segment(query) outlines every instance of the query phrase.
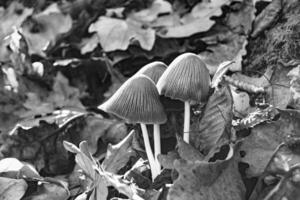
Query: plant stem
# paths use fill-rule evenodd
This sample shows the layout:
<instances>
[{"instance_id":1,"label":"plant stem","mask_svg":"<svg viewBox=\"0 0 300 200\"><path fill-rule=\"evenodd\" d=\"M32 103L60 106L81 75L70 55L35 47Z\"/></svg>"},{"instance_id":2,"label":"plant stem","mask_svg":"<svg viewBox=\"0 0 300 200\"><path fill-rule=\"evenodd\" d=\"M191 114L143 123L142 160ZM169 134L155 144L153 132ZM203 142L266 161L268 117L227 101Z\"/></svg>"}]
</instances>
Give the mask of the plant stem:
<instances>
[{"instance_id":1,"label":"plant stem","mask_svg":"<svg viewBox=\"0 0 300 200\"><path fill-rule=\"evenodd\" d=\"M161 154L161 146L160 129L160 125L158 124L154 124L153 127L154 143L154 158L156 162L157 166L157 167L159 170L159 171L161 170L161 166L157 159L157 155Z\"/></svg>"},{"instance_id":2,"label":"plant stem","mask_svg":"<svg viewBox=\"0 0 300 200\"><path fill-rule=\"evenodd\" d=\"M187 101L185 101L184 104L185 105L184 112L184 127L183 140L187 143L189 143L189 139L190 125L190 103Z\"/></svg>"},{"instance_id":3,"label":"plant stem","mask_svg":"<svg viewBox=\"0 0 300 200\"><path fill-rule=\"evenodd\" d=\"M144 142L146 152L149 162L152 175L152 180L156 179L155 178L159 173L152 151L150 144L149 137L146 125L142 123L140 123L140 124L142 131Z\"/></svg>"}]
</instances>

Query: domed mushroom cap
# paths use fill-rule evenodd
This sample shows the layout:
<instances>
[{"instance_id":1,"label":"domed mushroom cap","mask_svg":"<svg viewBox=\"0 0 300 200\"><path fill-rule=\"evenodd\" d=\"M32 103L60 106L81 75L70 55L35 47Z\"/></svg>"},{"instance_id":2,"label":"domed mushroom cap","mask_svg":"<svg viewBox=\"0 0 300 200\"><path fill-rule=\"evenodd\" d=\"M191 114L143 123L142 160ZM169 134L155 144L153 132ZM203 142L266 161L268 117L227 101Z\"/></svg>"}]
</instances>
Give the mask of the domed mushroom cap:
<instances>
[{"instance_id":1,"label":"domed mushroom cap","mask_svg":"<svg viewBox=\"0 0 300 200\"><path fill-rule=\"evenodd\" d=\"M160 101L158 92L156 87L153 81L144 75L136 75L127 80L114 94L111 98L97 108L99 108L106 112L111 113L125 120L130 123L160 124L165 123L167 119L165 114L164 109Z\"/></svg>"},{"instance_id":2,"label":"domed mushroom cap","mask_svg":"<svg viewBox=\"0 0 300 200\"><path fill-rule=\"evenodd\" d=\"M148 64L141 68L135 75L143 74L150 78L156 84L159 79L166 69L167 67L167 65L162 62L156 61Z\"/></svg>"},{"instance_id":3,"label":"domed mushroom cap","mask_svg":"<svg viewBox=\"0 0 300 200\"><path fill-rule=\"evenodd\" d=\"M206 99L208 95L210 87L210 81L211 83L209 72L204 62L196 55L192 53L185 53L175 58L157 82L157 86L159 93L164 95L173 99L178 99L182 101L194 101L198 102Z\"/></svg>"}]
</instances>

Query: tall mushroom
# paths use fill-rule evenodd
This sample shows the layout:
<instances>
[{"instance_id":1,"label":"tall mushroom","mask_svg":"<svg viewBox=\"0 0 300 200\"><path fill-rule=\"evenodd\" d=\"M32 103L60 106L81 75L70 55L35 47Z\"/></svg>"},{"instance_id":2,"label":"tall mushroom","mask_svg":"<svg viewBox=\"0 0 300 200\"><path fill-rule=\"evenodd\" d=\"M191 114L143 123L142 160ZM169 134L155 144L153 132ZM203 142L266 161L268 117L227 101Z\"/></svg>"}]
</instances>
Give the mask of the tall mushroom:
<instances>
[{"instance_id":1,"label":"tall mushroom","mask_svg":"<svg viewBox=\"0 0 300 200\"><path fill-rule=\"evenodd\" d=\"M171 98L180 100L184 102L184 132L183 137L185 142L189 143L190 119L190 103L194 101L195 102L199 102L203 101L207 99L210 87L210 81L211 83L209 72L204 62L196 55L192 53L184 53L173 60L173 61L168 67L157 82L157 86L159 93Z\"/></svg>"},{"instance_id":2,"label":"tall mushroom","mask_svg":"<svg viewBox=\"0 0 300 200\"><path fill-rule=\"evenodd\" d=\"M127 80L114 94L112 97L103 104L97 107L106 112L111 113L123 119L129 123L140 123L142 131L146 152L149 162L152 174L153 179L161 172L155 161L151 148L147 129L146 124L154 124L154 126L158 126L158 125L166 122L167 118L162 105L160 101L158 92L156 87L153 81L144 75L136 75Z\"/></svg>"},{"instance_id":3,"label":"tall mushroom","mask_svg":"<svg viewBox=\"0 0 300 200\"><path fill-rule=\"evenodd\" d=\"M162 74L163 74L167 67L167 65L162 62L158 61L154 61L144 66L137 72L136 72L135 76L138 75L142 74L145 75L151 79L156 84ZM157 155L161 154L161 144L160 125L158 124L154 124L153 128L154 146L154 155L157 165L160 170L161 167L159 162L157 159Z\"/></svg>"},{"instance_id":4,"label":"tall mushroom","mask_svg":"<svg viewBox=\"0 0 300 200\"><path fill-rule=\"evenodd\" d=\"M167 65L162 62L158 61L154 61L142 67L135 75L143 74L147 76L151 79L152 79L155 84L156 84L159 79L166 69L167 67Z\"/></svg>"}]
</instances>

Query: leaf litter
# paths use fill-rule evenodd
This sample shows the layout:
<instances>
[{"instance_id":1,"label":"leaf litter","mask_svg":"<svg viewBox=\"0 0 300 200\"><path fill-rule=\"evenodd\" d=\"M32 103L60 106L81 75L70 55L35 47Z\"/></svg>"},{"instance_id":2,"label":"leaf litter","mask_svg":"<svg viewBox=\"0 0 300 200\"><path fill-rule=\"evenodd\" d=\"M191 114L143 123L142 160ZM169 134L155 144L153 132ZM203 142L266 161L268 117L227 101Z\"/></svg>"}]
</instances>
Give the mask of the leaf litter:
<instances>
[{"instance_id":1,"label":"leaf litter","mask_svg":"<svg viewBox=\"0 0 300 200\"><path fill-rule=\"evenodd\" d=\"M298 199L299 175L298 135L299 131L298 94L299 62L297 58L297 44L290 42L299 39L295 33L297 20L290 13L297 12L296 1L237 1L174 1L156 0L152 2L132 1L129 5L117 0L109 3L88 1L84 3L78 0L73 5L41 2L36 10L13 1L0 8L1 23L0 32L1 87L0 110L1 129L0 152L0 182L7 190L0 195L3 199L139 199L151 200L164 199L234 199L238 200ZM182 116L180 109L167 111L173 122L161 128L164 135L162 152L157 159L162 165L161 174L152 182L149 164L144 155L143 144L138 136L140 131L136 126L129 126L118 120L113 120L105 113L93 108L103 100L97 97L85 98L100 85L102 97L110 97L118 86L142 66L157 59L169 63L179 54L188 51L196 52L207 65L212 76L221 65L226 66L214 79L210 98L203 104L198 102L193 106L191 144L184 142L178 133ZM76 80L79 76L73 70L83 65L85 61L100 59L108 61L101 68L101 75L91 72L101 80L96 84ZM261 41L265 36L274 47L267 48L266 52L276 51L280 56L278 60L264 63L272 55L262 56L252 45L261 42L263 51L267 43ZM82 18L87 22L82 31L75 28L77 23L82 24ZM254 188L248 185L248 180L254 177L258 180ZM244 171L239 167L245 163L248 168ZM167 128L174 125L179 126L171 131ZM262 67L259 73L250 70ZM283 42L282 54L277 52ZM116 80L115 74L120 74L121 79ZM107 87L103 80L110 80ZM287 17L287 25L281 20ZM285 29L291 32L281 34ZM264 90L257 92L258 86ZM8 24L16 29L7 28Z\"/></svg>"}]
</instances>

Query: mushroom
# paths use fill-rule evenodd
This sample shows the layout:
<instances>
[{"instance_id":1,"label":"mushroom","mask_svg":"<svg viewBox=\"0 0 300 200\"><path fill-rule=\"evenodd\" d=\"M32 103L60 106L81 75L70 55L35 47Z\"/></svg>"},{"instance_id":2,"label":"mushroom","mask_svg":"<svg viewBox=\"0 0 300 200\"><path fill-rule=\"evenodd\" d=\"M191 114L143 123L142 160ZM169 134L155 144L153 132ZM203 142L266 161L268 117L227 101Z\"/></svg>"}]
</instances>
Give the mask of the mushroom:
<instances>
[{"instance_id":1,"label":"mushroom","mask_svg":"<svg viewBox=\"0 0 300 200\"><path fill-rule=\"evenodd\" d=\"M144 141L146 152L149 162L152 174L153 179L160 173L160 169L157 164L153 155L151 148L147 129L146 124L154 124L154 132L159 130L159 124L165 123L167 119L164 109L160 101L158 92L156 87L154 83L151 79L144 75L136 75L127 80L114 94L112 97L103 104L97 107L106 112L111 113L123 119L129 123L140 123Z\"/></svg>"},{"instance_id":2,"label":"mushroom","mask_svg":"<svg viewBox=\"0 0 300 200\"><path fill-rule=\"evenodd\" d=\"M206 100L208 96L210 88L210 81L211 83L209 72L204 62L196 55L192 53L184 53L173 60L157 82L157 86L159 93L168 97L179 100L184 101L184 132L183 137L185 142L189 143L190 119L190 102L200 102Z\"/></svg>"},{"instance_id":3,"label":"mushroom","mask_svg":"<svg viewBox=\"0 0 300 200\"><path fill-rule=\"evenodd\" d=\"M143 74L152 79L155 84L156 84L162 74L163 74L167 67L167 65L162 62L158 61L154 61L142 67L135 75Z\"/></svg>"}]
</instances>

